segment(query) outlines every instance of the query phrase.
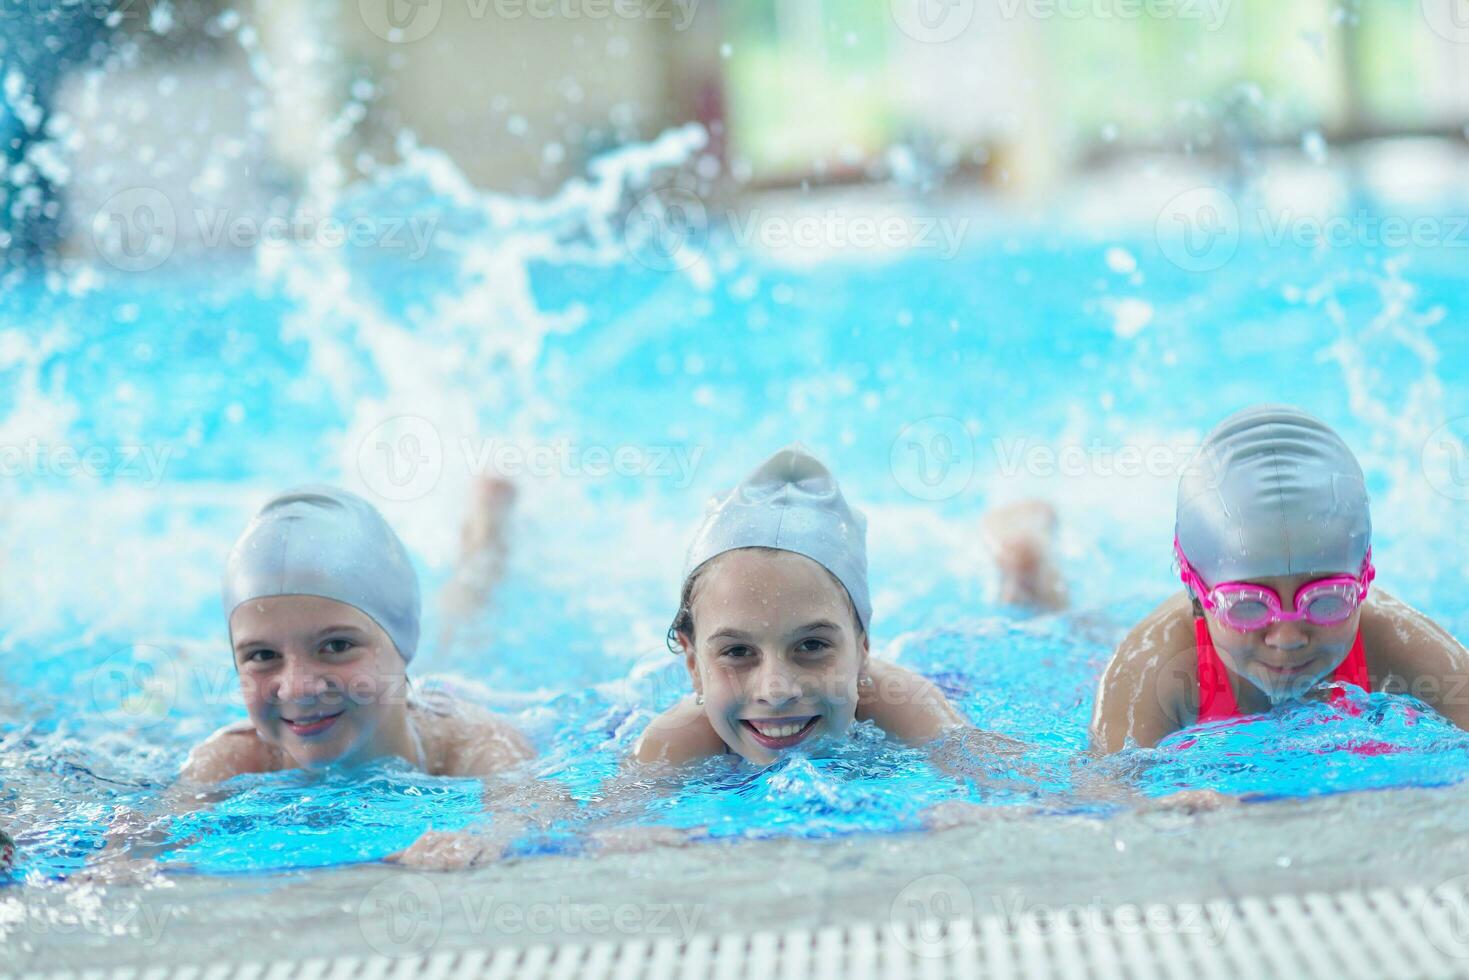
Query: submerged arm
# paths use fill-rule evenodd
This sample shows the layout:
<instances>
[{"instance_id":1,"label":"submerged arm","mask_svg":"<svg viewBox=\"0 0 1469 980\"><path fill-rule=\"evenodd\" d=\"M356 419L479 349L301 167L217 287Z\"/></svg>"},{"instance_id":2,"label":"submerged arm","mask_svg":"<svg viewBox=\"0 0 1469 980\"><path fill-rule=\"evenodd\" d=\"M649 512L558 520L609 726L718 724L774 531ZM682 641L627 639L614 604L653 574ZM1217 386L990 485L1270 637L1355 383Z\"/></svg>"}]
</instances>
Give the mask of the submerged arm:
<instances>
[{"instance_id":1,"label":"submerged arm","mask_svg":"<svg viewBox=\"0 0 1469 980\"><path fill-rule=\"evenodd\" d=\"M174 783L164 790L160 800L163 817L154 817L127 807L120 807L114 814L104 837L104 845L89 861L88 875L112 882L137 879L157 872L156 858L167 851L188 845L192 840L169 841L169 830L174 819L207 807L227 795L216 785L240 774L261 771L259 746L251 730L232 725L218 730L190 753Z\"/></svg>"},{"instance_id":2,"label":"submerged arm","mask_svg":"<svg viewBox=\"0 0 1469 980\"><path fill-rule=\"evenodd\" d=\"M488 828L445 831L427 830L409 847L387 856L384 860L424 870L459 870L499 860L525 834L545 829L574 810L575 804L563 784L538 778L521 768L536 757L535 749L518 729L497 716L456 705L455 725L449 737L454 744L440 774L460 778L480 778L483 782L481 801L484 811L494 816Z\"/></svg>"},{"instance_id":3,"label":"submerged arm","mask_svg":"<svg viewBox=\"0 0 1469 980\"><path fill-rule=\"evenodd\" d=\"M935 767L952 776L986 783L1005 782L1001 775L1017 767L1017 758L1025 752L1024 742L977 728L956 708L933 682L912 671L887 661L871 660L868 673L873 682L862 689L857 715L859 720L871 720L891 736L912 745L924 748Z\"/></svg>"},{"instance_id":4,"label":"submerged arm","mask_svg":"<svg viewBox=\"0 0 1469 980\"><path fill-rule=\"evenodd\" d=\"M486 781L482 797L484 808L495 816L490 826L480 830L426 831L408 848L387 856L384 860L421 870L449 871L477 867L503 859L512 846L527 834L548 829L556 821L570 816L577 809L570 793L563 784L524 773Z\"/></svg>"}]
</instances>

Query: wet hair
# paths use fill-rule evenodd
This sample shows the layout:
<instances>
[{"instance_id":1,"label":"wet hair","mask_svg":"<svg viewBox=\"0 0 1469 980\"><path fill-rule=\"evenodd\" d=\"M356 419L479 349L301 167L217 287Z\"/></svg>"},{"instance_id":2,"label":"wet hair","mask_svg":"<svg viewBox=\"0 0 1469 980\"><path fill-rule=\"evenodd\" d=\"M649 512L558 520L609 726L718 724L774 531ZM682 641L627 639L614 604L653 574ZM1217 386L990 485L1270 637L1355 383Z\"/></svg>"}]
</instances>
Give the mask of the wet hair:
<instances>
[{"instance_id":1,"label":"wet hair","mask_svg":"<svg viewBox=\"0 0 1469 980\"><path fill-rule=\"evenodd\" d=\"M678 610L666 634L666 642L670 652L678 654L683 652L678 638L683 634L692 645L695 638L695 626L692 611L692 604L697 586L705 572L720 559L731 552L726 551L705 562L688 575L683 586ZM855 624L859 638L865 636L866 631L849 593L839 580L826 569L821 569L838 589L843 598ZM774 554L797 554L781 549L759 546L731 550L734 551L753 551Z\"/></svg>"}]
</instances>

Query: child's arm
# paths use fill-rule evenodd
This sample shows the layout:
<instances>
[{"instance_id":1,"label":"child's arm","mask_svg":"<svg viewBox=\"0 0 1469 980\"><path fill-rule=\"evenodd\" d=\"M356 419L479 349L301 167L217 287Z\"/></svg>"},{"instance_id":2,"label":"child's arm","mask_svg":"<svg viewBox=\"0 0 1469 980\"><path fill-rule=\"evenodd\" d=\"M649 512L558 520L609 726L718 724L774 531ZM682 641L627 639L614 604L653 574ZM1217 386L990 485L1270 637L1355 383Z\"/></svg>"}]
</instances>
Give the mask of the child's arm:
<instances>
[{"instance_id":1,"label":"child's arm","mask_svg":"<svg viewBox=\"0 0 1469 980\"><path fill-rule=\"evenodd\" d=\"M1017 782L1012 774L1033 778L1037 771L1023 757L1028 748L1025 742L967 725L952 728L923 746L932 765L946 775L995 789L1026 789L1026 784Z\"/></svg>"},{"instance_id":2,"label":"child's arm","mask_svg":"<svg viewBox=\"0 0 1469 980\"><path fill-rule=\"evenodd\" d=\"M1400 682L1392 690L1405 684L1407 693L1427 703L1459 727L1469 731L1469 652L1446 631L1422 613L1379 589L1363 608L1360 623L1363 642L1376 684L1384 687L1390 673Z\"/></svg>"},{"instance_id":3,"label":"child's arm","mask_svg":"<svg viewBox=\"0 0 1469 980\"><path fill-rule=\"evenodd\" d=\"M925 749L935 767L952 776L983 782L1007 782L1001 774L1017 767L1016 758L1025 752L1025 743L974 726L931 681L912 671L886 661L871 660L868 671L873 683L861 689L857 716L859 720L871 720L894 738Z\"/></svg>"},{"instance_id":4,"label":"child's arm","mask_svg":"<svg viewBox=\"0 0 1469 980\"><path fill-rule=\"evenodd\" d=\"M683 846L706 828L680 828L645 822L649 804L675 791L687 777L687 763L699 760L691 759L681 763L671 763L664 759L645 762L629 755L616 774L603 783L594 802L601 813L596 821L587 825L586 833L598 853L625 853L642 851L661 846Z\"/></svg>"},{"instance_id":5,"label":"child's arm","mask_svg":"<svg viewBox=\"0 0 1469 980\"><path fill-rule=\"evenodd\" d=\"M454 735L455 744L450 752L443 776L483 778L497 775L536 757L536 751L524 734L507 721L486 712L477 714L473 721Z\"/></svg>"},{"instance_id":6,"label":"child's arm","mask_svg":"<svg viewBox=\"0 0 1469 980\"><path fill-rule=\"evenodd\" d=\"M273 750L260 740L252 725L246 722L237 722L220 728L190 752L178 776L178 783L189 786L198 786L219 783L246 773L267 772L281 767L278 759L272 757Z\"/></svg>"},{"instance_id":7,"label":"child's arm","mask_svg":"<svg viewBox=\"0 0 1469 980\"><path fill-rule=\"evenodd\" d=\"M493 823L485 830L425 831L410 847L385 857L385 861L423 870L450 871L482 866L502 859L516 841L526 834L549 828L555 821L569 817L576 811L575 802L563 784L525 774L521 777L486 781L482 801L485 811L494 813Z\"/></svg>"},{"instance_id":8,"label":"child's arm","mask_svg":"<svg viewBox=\"0 0 1469 980\"><path fill-rule=\"evenodd\" d=\"M441 776L483 779L482 808L495 816L490 828L482 830L425 831L411 846L388 856L383 860L423 870L459 870L498 861L524 833L545 829L574 809L574 802L562 784L512 772L517 767L535 758L535 748L517 728L497 716L457 704L451 746Z\"/></svg>"},{"instance_id":9,"label":"child's arm","mask_svg":"<svg viewBox=\"0 0 1469 980\"><path fill-rule=\"evenodd\" d=\"M144 879L159 872L154 856L166 849L188 845L189 841L167 842L171 820L203 808L216 800L220 794L211 791L213 785L244 773L264 771L266 761L261 756L261 747L251 728L230 724L218 730L190 753L176 781L164 791L161 800L162 820L122 806L114 813L104 837L104 845L88 863L89 867L80 877L95 878L112 883Z\"/></svg>"},{"instance_id":10,"label":"child's arm","mask_svg":"<svg viewBox=\"0 0 1469 980\"><path fill-rule=\"evenodd\" d=\"M1183 719L1184 706L1197 699L1197 655L1188 599L1180 593L1159 606L1124 638L1098 683L1090 735L1092 752L1107 755L1121 751L1129 743L1149 749L1190 722Z\"/></svg>"}]
</instances>

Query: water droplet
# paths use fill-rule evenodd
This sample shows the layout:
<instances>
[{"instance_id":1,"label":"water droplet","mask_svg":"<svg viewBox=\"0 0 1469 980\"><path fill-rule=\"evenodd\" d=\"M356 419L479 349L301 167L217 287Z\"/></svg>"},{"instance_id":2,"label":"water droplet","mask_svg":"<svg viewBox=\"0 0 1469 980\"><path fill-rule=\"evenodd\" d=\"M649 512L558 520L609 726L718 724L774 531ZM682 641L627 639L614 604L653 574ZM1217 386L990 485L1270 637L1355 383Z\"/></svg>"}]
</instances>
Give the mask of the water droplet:
<instances>
[{"instance_id":1,"label":"water droplet","mask_svg":"<svg viewBox=\"0 0 1469 980\"><path fill-rule=\"evenodd\" d=\"M1114 246L1108 249L1105 255L1105 262L1111 270L1120 274L1129 274L1135 271L1137 267L1136 258L1126 249Z\"/></svg>"}]
</instances>

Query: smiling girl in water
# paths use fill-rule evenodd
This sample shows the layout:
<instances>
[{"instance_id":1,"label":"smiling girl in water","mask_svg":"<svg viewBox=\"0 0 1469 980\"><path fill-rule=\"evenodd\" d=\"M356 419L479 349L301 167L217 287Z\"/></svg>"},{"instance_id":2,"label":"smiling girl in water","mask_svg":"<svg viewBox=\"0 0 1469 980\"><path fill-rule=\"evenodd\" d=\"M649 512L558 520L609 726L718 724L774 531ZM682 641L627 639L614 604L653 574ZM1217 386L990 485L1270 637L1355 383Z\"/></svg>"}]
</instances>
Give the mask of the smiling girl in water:
<instances>
[{"instance_id":1,"label":"smiling girl in water","mask_svg":"<svg viewBox=\"0 0 1469 980\"><path fill-rule=\"evenodd\" d=\"M428 774L448 776L483 776L504 770L533 756L528 743L512 726L487 712L438 692L415 697L406 672L418 648L420 605L418 580L402 543L376 510L363 499L334 487L314 486L287 491L266 503L233 548L225 569L223 596L235 666L249 720L224 727L190 754L181 777L190 782L216 782L244 773L360 765L393 756Z\"/></svg>"},{"instance_id":2,"label":"smiling girl in water","mask_svg":"<svg viewBox=\"0 0 1469 980\"><path fill-rule=\"evenodd\" d=\"M248 720L223 726L189 754L177 782L164 796L167 808L178 814L205 804L210 794L202 791L239 775L297 769L320 772L397 758L432 776L488 777L510 770L535 756L529 742L513 726L483 709L439 691L415 693L406 673L420 642L420 596L417 577L404 546L374 507L357 496L333 487L310 486L286 491L264 505L236 543L226 563L222 594L234 661ZM500 813L489 833L429 831L392 860L425 868L466 867L495 857L531 822L519 813ZM111 878L153 870L148 861L131 861L121 846L128 839L158 838L158 831L139 815L124 813L115 821L99 869ZM511 797L547 814L565 801L545 783L523 781L485 790L485 806Z\"/></svg>"},{"instance_id":3,"label":"smiling girl in water","mask_svg":"<svg viewBox=\"0 0 1469 980\"><path fill-rule=\"evenodd\" d=\"M1368 499L1361 469L1345 443L1322 421L1288 406L1261 405L1230 416L1211 433L1180 481L1174 549L1185 589L1164 602L1123 640L1100 682L1091 733L1094 749L1113 753L1133 744L1149 748L1179 729L1264 712L1281 703L1306 696L1325 681L1373 691L1404 689L1421 698L1461 727L1469 728L1469 697L1462 682L1469 670L1469 652L1426 616L1372 586L1374 579Z\"/></svg>"},{"instance_id":4,"label":"smiling girl in water","mask_svg":"<svg viewBox=\"0 0 1469 980\"><path fill-rule=\"evenodd\" d=\"M677 764L724 754L758 765L768 765L791 749L808 747L823 738L844 738L855 721L870 720L893 736L913 744L928 743L950 732L977 733L931 682L899 666L869 657L868 631L872 613L868 591L864 515L849 506L828 469L797 445L774 454L731 492L713 502L689 550L679 611L668 634L687 670L694 692L654 719L637 745L633 756L639 762Z\"/></svg>"}]
</instances>

